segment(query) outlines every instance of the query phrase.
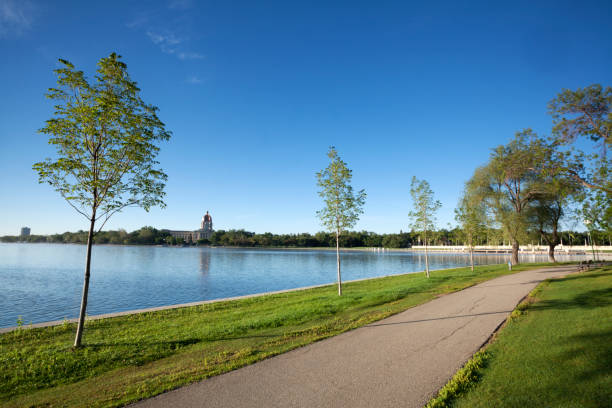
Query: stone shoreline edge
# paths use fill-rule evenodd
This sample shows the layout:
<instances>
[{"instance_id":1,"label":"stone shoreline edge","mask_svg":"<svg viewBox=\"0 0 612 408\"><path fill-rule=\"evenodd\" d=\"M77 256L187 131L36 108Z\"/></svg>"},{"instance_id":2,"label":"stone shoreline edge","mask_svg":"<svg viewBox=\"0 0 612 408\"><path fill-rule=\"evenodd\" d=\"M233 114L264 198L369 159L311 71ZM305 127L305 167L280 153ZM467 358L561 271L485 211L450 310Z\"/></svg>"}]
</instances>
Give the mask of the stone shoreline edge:
<instances>
[{"instance_id":1,"label":"stone shoreline edge","mask_svg":"<svg viewBox=\"0 0 612 408\"><path fill-rule=\"evenodd\" d=\"M338 284L335 282L323 284L287 289L277 291L265 292L239 296L200 301L178 304L139 309L97 315L87 316L86 321L117 317L143 313L167 310L215 303L245 299L265 296L319 288ZM25 325L0 328L0 334L11 332L20 329L31 329L58 326L67 323L76 323L79 318L72 318L70 319L51 321ZM347 283L371 280L397 276L409 275L417 273L422 273L425 271L415 271L406 273L392 274L374 277L343 281L343 284ZM458 267L437 269L432 271L438 271L462 268Z\"/></svg>"}]
</instances>

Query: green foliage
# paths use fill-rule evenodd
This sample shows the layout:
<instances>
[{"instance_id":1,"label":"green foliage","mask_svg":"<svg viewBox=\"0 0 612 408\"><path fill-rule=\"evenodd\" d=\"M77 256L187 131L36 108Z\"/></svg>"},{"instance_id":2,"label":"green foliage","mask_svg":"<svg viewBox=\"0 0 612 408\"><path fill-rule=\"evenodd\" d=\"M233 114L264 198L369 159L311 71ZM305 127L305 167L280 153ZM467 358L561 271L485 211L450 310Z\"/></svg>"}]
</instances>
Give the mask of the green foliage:
<instances>
[{"instance_id":1,"label":"green foliage","mask_svg":"<svg viewBox=\"0 0 612 408\"><path fill-rule=\"evenodd\" d=\"M435 214L442 204L433 198L433 192L430 187L428 182L424 180L419 180L413 176L411 183L410 193L413 201L413 210L408 214L411 219L411 225L414 231L422 234L423 239L425 246L425 269L426 275L429 279L429 264L427 248L429 241L428 233L434 230L435 226Z\"/></svg>"},{"instance_id":2,"label":"green foliage","mask_svg":"<svg viewBox=\"0 0 612 408\"><path fill-rule=\"evenodd\" d=\"M583 187L563 169L563 166L579 167L579 161L567 151L562 151L554 144L546 147L544 157L545 163L544 167L538 176L537 189L534 198L526 212L527 220L529 227L536 236L542 237L544 241L550 248L549 253L550 260L554 262L554 247L561 242L560 229L560 223L573 203L580 200L583 196Z\"/></svg>"},{"instance_id":3,"label":"green foliage","mask_svg":"<svg viewBox=\"0 0 612 408\"><path fill-rule=\"evenodd\" d=\"M580 137L584 137L596 142L597 146L593 153L585 157L591 159L591 174L584 176L570 165L564 167L567 173L588 188L604 191L608 194L612 194L612 180L610 176L612 169L612 162L606 153L608 148L612 145L612 88L596 84L583 88L579 88L574 91L565 89L554 98L549 104L549 111L552 115L554 124L553 133L556 143L568 144Z\"/></svg>"},{"instance_id":4,"label":"green foliage","mask_svg":"<svg viewBox=\"0 0 612 408\"><path fill-rule=\"evenodd\" d=\"M140 206L146 210L155 205L163 206L164 186L167 177L162 170L155 168L155 158L159 150L155 142L168 140L171 136L157 116L157 108L144 103L139 95L139 89L129 77L126 64L121 61L121 57L112 52L109 57L100 59L94 83L90 83L82 71L77 71L72 63L60 59L62 67L54 71L58 77L58 88L50 88L47 97L59 103L55 106L55 116L39 131L49 136L49 143L56 148L58 157L34 164L33 168L39 174L39 183L49 183L76 210L90 221L106 220L116 212L128 206Z\"/></svg>"},{"instance_id":5,"label":"green foliage","mask_svg":"<svg viewBox=\"0 0 612 408\"><path fill-rule=\"evenodd\" d=\"M460 198L458 207L455 210L455 218L458 223L465 238L466 244L470 247L474 247L476 244L477 237L486 233L487 219L486 209L483 202L473 195L472 196L467 188L462 197Z\"/></svg>"},{"instance_id":6,"label":"green foliage","mask_svg":"<svg viewBox=\"0 0 612 408\"><path fill-rule=\"evenodd\" d=\"M39 174L39 183L48 183L79 213L89 221L85 274L79 323L74 345L80 347L87 303L92 249L96 221L101 221L100 230L112 215L126 207L139 206L147 211L153 206L163 206L164 188L167 177L163 171L155 167L158 163L155 159L159 150L156 142L169 140L170 134L156 115L157 108L144 103L139 94L140 90L130 78L125 64L117 54L113 53L98 62L97 74L93 83L89 83L82 71L77 71L71 62L59 59L62 67L54 71L58 78L58 88L50 88L47 97L56 101L54 118L48 120L40 132L49 135L49 143L56 148L57 156L54 160L50 158L34 164L33 169Z\"/></svg>"},{"instance_id":7,"label":"green foliage","mask_svg":"<svg viewBox=\"0 0 612 408\"><path fill-rule=\"evenodd\" d=\"M165 239L169 236L169 232L165 230L158 230L152 227L143 227L140 229L129 233L124 230L120 230L100 231L95 234L94 241L95 244L134 245L159 245L165 243ZM0 237L0 242L18 242L41 243L60 243L87 244L88 232L80 230L76 232L65 232L61 234L54 234L46 236L42 235L32 235L25 237Z\"/></svg>"},{"instance_id":8,"label":"green foliage","mask_svg":"<svg viewBox=\"0 0 612 408\"><path fill-rule=\"evenodd\" d=\"M589 230L598 230L605 234L612 235L612 196L600 190L598 191L592 191L584 202L582 207L580 210L580 219L589 221Z\"/></svg>"},{"instance_id":9,"label":"green foliage","mask_svg":"<svg viewBox=\"0 0 612 408\"><path fill-rule=\"evenodd\" d=\"M412 177L410 193L413 201L413 211L408 212L411 219L411 226L413 230L422 233L426 244L428 239L427 233L434 230L436 221L435 214L441 206L440 201L434 200L433 193L428 182L424 180L419 180L414 176Z\"/></svg>"},{"instance_id":10,"label":"green foliage","mask_svg":"<svg viewBox=\"0 0 612 408\"><path fill-rule=\"evenodd\" d=\"M467 185L468 192L477 200L481 200L497 224L502 227L505 235L512 241L513 247L512 263L517 265L519 243L527 238L529 225L527 216L529 206L542 191L541 176L546 170L545 166L550 156L550 147L534 133L529 128L521 132L517 132L514 139L506 145L499 146L493 150L488 164L477 169Z\"/></svg>"},{"instance_id":11,"label":"green foliage","mask_svg":"<svg viewBox=\"0 0 612 408\"><path fill-rule=\"evenodd\" d=\"M335 246L335 238L334 234L322 231L315 234L306 233L288 234L257 233L241 230L217 230L210 240L201 240L196 244L220 246L311 248ZM414 244L418 244L418 232L406 232L383 234L366 231L345 231L340 237L340 247L345 248L374 247L397 248L409 248ZM155 229L151 240L143 240L138 230L129 233L123 230L100 231L96 235L93 241L97 244L134 245L176 245L176 241L167 230L160 230ZM57 243L70 243L85 244L87 240L87 231L78 231L52 235L8 236L0 236L0 242ZM429 241L431 245L463 245L465 238L462 231L458 228L452 229L440 229L431 232L431 237ZM474 236L474 245L502 245L502 231L486 227L480 233ZM588 233L584 231L560 231L559 236L566 245L583 245ZM608 232L597 225L591 232L595 241L601 245L608 244L610 238Z\"/></svg>"},{"instance_id":12,"label":"green foliage","mask_svg":"<svg viewBox=\"0 0 612 408\"><path fill-rule=\"evenodd\" d=\"M553 132L561 141L572 142L579 137L587 137L596 142L600 141L609 145L612 144L612 87L603 88L599 83L583 88L579 88L574 91L567 89L562 90L549 104L549 111L553 118L554 124Z\"/></svg>"},{"instance_id":13,"label":"green foliage","mask_svg":"<svg viewBox=\"0 0 612 408\"><path fill-rule=\"evenodd\" d=\"M349 229L355 225L363 211L366 195L365 190L362 189L355 194L351 185L352 176L352 172L347 166L345 162L341 160L335 148L331 146L327 154L330 160L330 164L323 170L316 173L318 187L321 189L318 193L323 199L324 203L324 208L316 212L323 226L330 231L335 232L339 234L343 231Z\"/></svg>"},{"instance_id":14,"label":"green foliage","mask_svg":"<svg viewBox=\"0 0 612 408\"><path fill-rule=\"evenodd\" d=\"M452 401L463 393L474 387L475 383L480 379L482 370L486 365L489 354L485 351L479 351L468 361L438 393L437 397L429 401L425 408L444 408L452 406Z\"/></svg>"},{"instance_id":15,"label":"green foliage","mask_svg":"<svg viewBox=\"0 0 612 408\"><path fill-rule=\"evenodd\" d=\"M354 226L363 212L363 206L365 202L366 195L365 190L361 190L355 194L351 184L352 176L352 172L341 159L333 146L327 151L331 163L323 170L316 173L317 184L320 189L318 193L324 202L324 208L316 212L323 226L335 234L337 261L337 273L338 295L342 295L341 274L339 244L340 246L339 238L342 232Z\"/></svg>"}]
</instances>

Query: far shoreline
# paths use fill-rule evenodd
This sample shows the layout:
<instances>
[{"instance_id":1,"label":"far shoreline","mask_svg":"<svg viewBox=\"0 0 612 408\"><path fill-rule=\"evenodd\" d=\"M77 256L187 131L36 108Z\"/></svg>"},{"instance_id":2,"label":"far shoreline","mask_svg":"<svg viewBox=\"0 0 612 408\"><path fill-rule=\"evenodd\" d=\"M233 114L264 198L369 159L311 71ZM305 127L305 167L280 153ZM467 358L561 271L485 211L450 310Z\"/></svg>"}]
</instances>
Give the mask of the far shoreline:
<instances>
[{"instance_id":1,"label":"far shoreline","mask_svg":"<svg viewBox=\"0 0 612 408\"><path fill-rule=\"evenodd\" d=\"M93 247L105 246L124 247L152 247L182 249L187 248L194 249L198 248L217 249L269 250L327 251L334 252L336 247L304 247L282 246L234 246L212 245L189 245L145 244L132 244L100 243ZM382 253L393 252L408 253L412 252L417 253L425 252L425 247L418 247L398 248L376 247L341 247L340 252L369 252ZM570 255L580 256L589 255L591 248L583 245L556 245L555 253L561 255ZM506 255L510 253L512 246L502 245L496 246L475 246L474 255ZM427 251L431 253L468 254L467 246L427 246ZM548 247L537 245L538 246L524 245L519 248L519 253L525 255L547 255ZM7 242L0 241L0 244L36 244L59 245L73 245L86 246L86 243L56 242L27 242L23 241ZM595 246L595 251L599 253L612 252L612 246Z\"/></svg>"}]
</instances>

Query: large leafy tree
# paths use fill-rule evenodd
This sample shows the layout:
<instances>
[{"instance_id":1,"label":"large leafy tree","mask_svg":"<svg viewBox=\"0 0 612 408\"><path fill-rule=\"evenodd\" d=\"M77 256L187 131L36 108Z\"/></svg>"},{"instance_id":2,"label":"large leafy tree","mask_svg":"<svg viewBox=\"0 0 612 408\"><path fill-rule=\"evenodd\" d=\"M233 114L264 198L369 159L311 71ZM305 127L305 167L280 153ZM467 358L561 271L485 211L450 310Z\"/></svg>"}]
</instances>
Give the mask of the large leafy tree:
<instances>
[{"instance_id":1,"label":"large leafy tree","mask_svg":"<svg viewBox=\"0 0 612 408\"><path fill-rule=\"evenodd\" d=\"M410 193L413 201L413 211L409 212L409 216L411 220L411 226L414 231L422 234L425 247L426 275L429 279L428 244L429 234L435 230L435 225L436 219L435 215L437 211L441 206L440 201L434 199L434 194L428 182L424 180L420 180L413 176L411 183Z\"/></svg>"},{"instance_id":2,"label":"large leafy tree","mask_svg":"<svg viewBox=\"0 0 612 408\"><path fill-rule=\"evenodd\" d=\"M560 144L568 144L579 138L587 138L596 143L596 147L592 153L585 156L591 160L590 174L584 175L571 166L565 166L566 173L588 188L602 191L612 195L612 163L608 156L607 150L612 146L612 88L595 84L587 87L574 90L565 89L554 98L549 104L549 111L552 115L554 124L553 133L556 142Z\"/></svg>"},{"instance_id":3,"label":"large leafy tree","mask_svg":"<svg viewBox=\"0 0 612 408\"><path fill-rule=\"evenodd\" d=\"M506 145L501 145L494 149L487 164L477 169L473 177L468 183L468 187L486 206L511 242L512 248L511 263L519 264L518 255L520 242L526 238L529 226L528 217L528 208L542 190L540 178L549 153L549 148L547 144L529 129L516 133L514 140Z\"/></svg>"},{"instance_id":4,"label":"large leafy tree","mask_svg":"<svg viewBox=\"0 0 612 408\"><path fill-rule=\"evenodd\" d=\"M324 204L323 209L317 211L317 215L326 229L335 234L337 262L338 295L342 295L341 272L341 266L339 248L340 235L355 225L363 211L366 195L363 189L355 193L351 184L352 172L338 154L337 150L332 146L329 150L327 155L330 160L329 165L321 171L316 173L317 184L320 189L319 196L323 198Z\"/></svg>"},{"instance_id":5,"label":"large leafy tree","mask_svg":"<svg viewBox=\"0 0 612 408\"><path fill-rule=\"evenodd\" d=\"M529 225L545 242L548 246L548 258L550 262L556 262L554 255L555 247L561 243L561 235L560 224L562 219L568 212L570 205L574 200L582 195L582 186L572 178L559 175L554 177L544 175L542 177L540 191L536 195L527 213Z\"/></svg>"},{"instance_id":6,"label":"large leafy tree","mask_svg":"<svg viewBox=\"0 0 612 408\"><path fill-rule=\"evenodd\" d=\"M143 102L139 94L140 90L128 74L126 65L117 54L113 53L98 62L94 80L90 81L68 61L59 60L62 67L56 70L58 87L49 89L47 97L57 102L54 117L48 120L40 132L49 136L49 143L56 148L58 157L34 164L33 168L39 174L39 182L50 184L76 211L87 219L89 224L84 282L80 312L74 346L80 347L83 331L87 304L91 266L91 256L94 234L100 230L112 215L128 206L139 206L148 211L152 206L163 206L164 188L167 176L157 165L156 157L159 150L156 142L168 140L171 135L157 116L157 108Z\"/></svg>"}]
</instances>

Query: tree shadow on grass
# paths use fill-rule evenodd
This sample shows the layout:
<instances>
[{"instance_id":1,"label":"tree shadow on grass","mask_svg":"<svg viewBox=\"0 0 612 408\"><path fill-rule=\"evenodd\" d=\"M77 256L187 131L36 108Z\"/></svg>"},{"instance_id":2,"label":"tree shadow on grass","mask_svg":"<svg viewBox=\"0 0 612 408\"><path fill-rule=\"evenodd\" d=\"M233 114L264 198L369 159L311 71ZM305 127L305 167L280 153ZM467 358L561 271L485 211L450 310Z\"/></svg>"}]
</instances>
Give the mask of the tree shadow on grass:
<instances>
[{"instance_id":1,"label":"tree shadow on grass","mask_svg":"<svg viewBox=\"0 0 612 408\"><path fill-rule=\"evenodd\" d=\"M268 334L264 335L249 335L227 336L197 338L193 338L173 341L154 341L150 342L146 341L138 342L127 342L123 341L96 343L87 343L83 345L86 347L95 350L107 347L125 346L132 347L141 347L160 346L163 348L167 348L172 349L189 346L195 344L205 342L226 341L237 340L263 338L268 338L283 337L285 334Z\"/></svg>"},{"instance_id":2,"label":"tree shadow on grass","mask_svg":"<svg viewBox=\"0 0 612 408\"><path fill-rule=\"evenodd\" d=\"M530 310L539 310L556 309L561 310L577 308L585 308L589 309L609 306L612 305L612 288L606 288L602 289L597 289L581 293L570 299L556 299L542 300L535 303L530 306Z\"/></svg>"},{"instance_id":3,"label":"tree shadow on grass","mask_svg":"<svg viewBox=\"0 0 612 408\"><path fill-rule=\"evenodd\" d=\"M168 348L172 349L175 348L188 346L194 344L204 341L203 339L197 339L193 338L191 339L187 339L172 341L155 341L149 342L145 341L139 342L128 342L120 341L112 342L90 343L85 343L84 346L85 347L92 350L97 350L102 348L111 347L123 346L134 347L141 347L160 346L164 348Z\"/></svg>"},{"instance_id":4,"label":"tree shadow on grass","mask_svg":"<svg viewBox=\"0 0 612 408\"><path fill-rule=\"evenodd\" d=\"M610 385L612 361L612 329L608 329L585 332L576 335L560 338L566 350L554 356L550 356L551 360L559 362L562 370L556 378L551 380L545 388L541 389L535 388L525 391L526 394L543 395L547 396L549 406L586 407L612 407L612 397L610 393Z\"/></svg>"},{"instance_id":5,"label":"tree shadow on grass","mask_svg":"<svg viewBox=\"0 0 612 408\"><path fill-rule=\"evenodd\" d=\"M446 316L424 319L404 321L399 322L379 323L372 323L363 327L373 327L384 326L401 325L415 323L429 322L432 321L444 320L464 318L471 317L476 317L492 315L505 314L510 314L513 310L509 310L505 311L499 311L478 313L462 315L454 315Z\"/></svg>"},{"instance_id":6,"label":"tree shadow on grass","mask_svg":"<svg viewBox=\"0 0 612 408\"><path fill-rule=\"evenodd\" d=\"M606 270L599 270L591 269L590 271L586 271L568 275L562 278L555 279L554 282L558 282L578 280L587 279L599 278L612 275L612 271Z\"/></svg>"},{"instance_id":7,"label":"tree shadow on grass","mask_svg":"<svg viewBox=\"0 0 612 408\"><path fill-rule=\"evenodd\" d=\"M605 330L600 330L583 333L569 337L563 340L572 342L575 346L570 350L561 354L561 358L565 360L578 359L586 355L593 364L592 368L577 371L575 378L578 381L589 382L599 377L606 376L610 376L612 372L612 328Z\"/></svg>"}]
</instances>

